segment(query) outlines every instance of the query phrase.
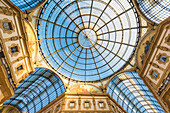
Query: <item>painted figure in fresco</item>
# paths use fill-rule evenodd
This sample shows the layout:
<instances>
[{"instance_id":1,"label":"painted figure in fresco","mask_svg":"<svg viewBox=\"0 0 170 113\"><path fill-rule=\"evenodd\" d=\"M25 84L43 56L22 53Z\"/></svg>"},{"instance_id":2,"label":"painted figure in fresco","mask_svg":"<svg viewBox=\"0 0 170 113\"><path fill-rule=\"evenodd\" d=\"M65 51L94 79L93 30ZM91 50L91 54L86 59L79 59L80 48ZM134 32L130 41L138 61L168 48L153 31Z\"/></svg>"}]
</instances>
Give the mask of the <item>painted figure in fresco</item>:
<instances>
[{"instance_id":1,"label":"painted figure in fresco","mask_svg":"<svg viewBox=\"0 0 170 113\"><path fill-rule=\"evenodd\" d=\"M143 42L144 48L144 53L139 57L142 59L141 64L143 64L144 59L146 56L149 50L149 48L154 37L153 35L151 39L151 37L149 37L149 41L148 39L144 44Z\"/></svg>"}]
</instances>

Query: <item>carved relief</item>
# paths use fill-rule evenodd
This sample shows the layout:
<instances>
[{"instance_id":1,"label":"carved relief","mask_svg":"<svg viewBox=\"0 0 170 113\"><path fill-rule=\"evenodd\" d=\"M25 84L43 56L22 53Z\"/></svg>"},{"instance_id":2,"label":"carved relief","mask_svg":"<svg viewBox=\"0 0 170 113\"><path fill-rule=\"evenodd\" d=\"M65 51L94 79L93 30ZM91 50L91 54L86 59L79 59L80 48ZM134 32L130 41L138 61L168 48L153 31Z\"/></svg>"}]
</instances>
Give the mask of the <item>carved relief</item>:
<instances>
[{"instance_id":1,"label":"carved relief","mask_svg":"<svg viewBox=\"0 0 170 113\"><path fill-rule=\"evenodd\" d=\"M25 58L22 56L16 59L17 60L12 61L12 65L13 64L17 62L22 60L23 59Z\"/></svg>"},{"instance_id":2,"label":"carved relief","mask_svg":"<svg viewBox=\"0 0 170 113\"><path fill-rule=\"evenodd\" d=\"M6 42L11 41L15 41L19 39L20 38L22 37L16 36L12 36L14 37L6 38L3 40Z\"/></svg>"},{"instance_id":3,"label":"carved relief","mask_svg":"<svg viewBox=\"0 0 170 113\"><path fill-rule=\"evenodd\" d=\"M163 51L170 51L170 49L166 47L160 46L158 46L158 50L159 49Z\"/></svg>"},{"instance_id":4,"label":"carved relief","mask_svg":"<svg viewBox=\"0 0 170 113\"><path fill-rule=\"evenodd\" d=\"M11 33L15 32L14 25L12 21L13 20L10 20L6 18L2 19L4 20L0 20L0 27L3 31L4 33L13 34ZM12 27L8 30L5 30L4 25L4 23L10 23L10 27Z\"/></svg>"},{"instance_id":5,"label":"carved relief","mask_svg":"<svg viewBox=\"0 0 170 113\"><path fill-rule=\"evenodd\" d=\"M7 7L0 6L0 14L2 14L10 16L14 14L15 14L13 10Z\"/></svg>"}]
</instances>

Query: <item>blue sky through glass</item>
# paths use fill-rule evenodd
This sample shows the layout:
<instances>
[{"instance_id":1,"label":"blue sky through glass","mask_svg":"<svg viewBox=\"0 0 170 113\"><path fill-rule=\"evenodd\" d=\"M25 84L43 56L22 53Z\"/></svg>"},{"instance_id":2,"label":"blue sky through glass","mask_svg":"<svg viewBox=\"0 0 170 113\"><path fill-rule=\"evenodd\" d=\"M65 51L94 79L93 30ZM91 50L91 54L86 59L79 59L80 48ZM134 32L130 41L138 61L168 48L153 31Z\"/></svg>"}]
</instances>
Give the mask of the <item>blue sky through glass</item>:
<instances>
[{"instance_id":1,"label":"blue sky through glass","mask_svg":"<svg viewBox=\"0 0 170 113\"><path fill-rule=\"evenodd\" d=\"M18 85L14 95L8 100L3 103L6 105L12 105L18 108L22 111L25 111L29 113L35 113L51 102L53 100L63 93L65 92L64 84L63 83L60 78L51 71L43 68L36 68L34 72L27 77L23 82Z\"/></svg>"},{"instance_id":2,"label":"blue sky through glass","mask_svg":"<svg viewBox=\"0 0 170 113\"><path fill-rule=\"evenodd\" d=\"M139 76L138 73L134 72L127 72L125 73L119 74L119 75L113 78L109 84L107 89L107 93L115 100L129 113L164 113L163 109L161 107L153 96L151 92L149 90L145 85Z\"/></svg>"},{"instance_id":3,"label":"blue sky through glass","mask_svg":"<svg viewBox=\"0 0 170 113\"><path fill-rule=\"evenodd\" d=\"M37 29L38 28L37 33L40 47L45 61L53 68L58 72L68 78L73 80L86 81L98 81L108 77L112 75L118 71L127 64L134 66L128 62L133 55L138 39L140 30L139 19L135 9L134 9L132 4L127 0L120 1L110 0L104 0L106 1L98 0L87 0L83 1L67 0L63 1L55 0L49 0L44 6L40 13L39 17L35 17L38 21Z\"/></svg>"}]
</instances>

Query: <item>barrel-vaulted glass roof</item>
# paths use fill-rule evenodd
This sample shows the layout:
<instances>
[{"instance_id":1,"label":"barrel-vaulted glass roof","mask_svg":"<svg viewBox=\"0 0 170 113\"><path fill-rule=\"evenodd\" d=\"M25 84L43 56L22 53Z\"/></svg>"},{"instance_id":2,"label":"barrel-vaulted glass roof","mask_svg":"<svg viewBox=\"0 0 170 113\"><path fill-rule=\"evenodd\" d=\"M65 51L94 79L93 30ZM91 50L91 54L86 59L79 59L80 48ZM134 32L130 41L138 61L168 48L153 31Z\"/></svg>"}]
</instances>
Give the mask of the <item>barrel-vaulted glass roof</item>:
<instances>
[{"instance_id":1,"label":"barrel-vaulted glass roof","mask_svg":"<svg viewBox=\"0 0 170 113\"><path fill-rule=\"evenodd\" d=\"M43 59L46 63L62 75L68 78L73 80L84 81L98 81L108 77L112 75L121 69L127 64L133 66L129 61L133 54L137 44L140 33L140 25L138 15L132 3L128 0L64 0L48 0L40 12L39 16L34 17L37 21L37 32L39 44L42 53Z\"/></svg>"},{"instance_id":2,"label":"barrel-vaulted glass roof","mask_svg":"<svg viewBox=\"0 0 170 113\"><path fill-rule=\"evenodd\" d=\"M64 84L63 83L59 77L54 73L51 71L47 69L41 68L36 68L34 72L31 74L21 83L20 84L15 91L15 94L8 100L3 103L6 105L12 105L18 108L19 110L28 112L29 113L35 113L41 109L52 101L64 92L65 92Z\"/></svg>"},{"instance_id":3,"label":"barrel-vaulted glass roof","mask_svg":"<svg viewBox=\"0 0 170 113\"><path fill-rule=\"evenodd\" d=\"M147 18L154 22L158 24L159 23L165 19L170 16L170 1L168 0L137 0L137 1L139 5L140 10L142 11Z\"/></svg>"},{"instance_id":4,"label":"barrel-vaulted glass roof","mask_svg":"<svg viewBox=\"0 0 170 113\"><path fill-rule=\"evenodd\" d=\"M44 0L9 0L12 2L19 8L23 11L29 10L30 9L34 7L39 4L39 3L43 1Z\"/></svg>"},{"instance_id":5,"label":"barrel-vaulted glass roof","mask_svg":"<svg viewBox=\"0 0 170 113\"><path fill-rule=\"evenodd\" d=\"M112 79L108 86L107 91L108 94L115 100L129 113L164 113L163 109L161 107L153 96L152 94L143 82L139 76L138 73L134 72L128 72L120 74L119 75Z\"/></svg>"}]
</instances>

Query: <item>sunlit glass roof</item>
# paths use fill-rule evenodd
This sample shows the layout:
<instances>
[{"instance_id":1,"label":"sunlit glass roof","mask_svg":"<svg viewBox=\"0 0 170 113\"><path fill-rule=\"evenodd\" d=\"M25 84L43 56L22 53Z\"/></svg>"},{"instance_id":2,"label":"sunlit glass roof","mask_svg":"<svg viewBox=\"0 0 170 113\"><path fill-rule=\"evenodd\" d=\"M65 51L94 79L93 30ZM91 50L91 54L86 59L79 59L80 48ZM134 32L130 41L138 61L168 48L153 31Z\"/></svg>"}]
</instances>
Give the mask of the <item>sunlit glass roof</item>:
<instances>
[{"instance_id":1,"label":"sunlit glass roof","mask_svg":"<svg viewBox=\"0 0 170 113\"><path fill-rule=\"evenodd\" d=\"M43 60L50 66L62 75L73 80L86 81L98 81L108 77L112 75L121 69L127 64L133 66L129 61L133 55L138 39L140 31L139 19L135 9L130 1L126 0L85 0L81 1L73 0L48 0L41 10L39 17L33 17L37 19L37 32L39 44L40 48L42 52Z\"/></svg>"},{"instance_id":2,"label":"sunlit glass roof","mask_svg":"<svg viewBox=\"0 0 170 113\"><path fill-rule=\"evenodd\" d=\"M44 0L9 0L12 2L19 8L23 11L29 10L30 9L34 7L39 4L39 3L43 1Z\"/></svg>"},{"instance_id":3,"label":"sunlit glass roof","mask_svg":"<svg viewBox=\"0 0 170 113\"><path fill-rule=\"evenodd\" d=\"M8 100L3 103L6 105L11 105L17 107L19 110L24 111L30 113L35 113L41 109L52 101L60 95L65 92L64 84L63 83L59 77L54 73L51 71L47 69L41 68L36 68L34 72L27 77L17 88L15 91L15 94Z\"/></svg>"},{"instance_id":4,"label":"sunlit glass roof","mask_svg":"<svg viewBox=\"0 0 170 113\"><path fill-rule=\"evenodd\" d=\"M107 91L108 94L115 100L129 113L164 113L163 109L161 107L153 96L152 94L143 82L139 76L138 73L134 72L127 72L119 75L112 79L108 86Z\"/></svg>"},{"instance_id":5,"label":"sunlit glass roof","mask_svg":"<svg viewBox=\"0 0 170 113\"><path fill-rule=\"evenodd\" d=\"M147 18L156 23L159 23L170 16L170 1L168 0L137 0L137 1L139 5L139 7L143 13L144 13Z\"/></svg>"}]
</instances>

